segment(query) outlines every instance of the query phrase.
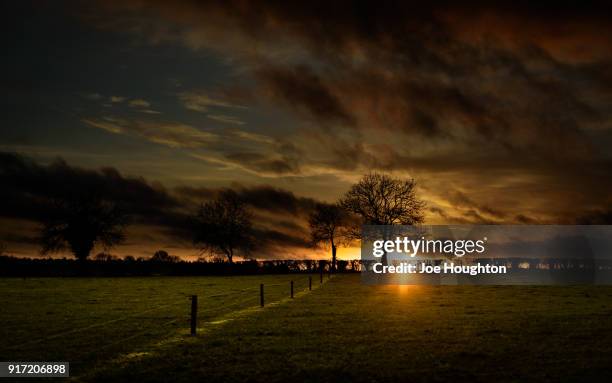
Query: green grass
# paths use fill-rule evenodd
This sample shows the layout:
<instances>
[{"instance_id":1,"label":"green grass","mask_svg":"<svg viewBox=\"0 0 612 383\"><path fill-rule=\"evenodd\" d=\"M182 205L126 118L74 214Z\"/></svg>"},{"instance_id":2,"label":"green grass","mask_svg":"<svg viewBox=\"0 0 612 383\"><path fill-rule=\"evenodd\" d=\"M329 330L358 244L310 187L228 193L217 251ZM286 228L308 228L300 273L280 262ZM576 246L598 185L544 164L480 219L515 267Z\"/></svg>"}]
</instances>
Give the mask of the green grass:
<instances>
[{"instance_id":1,"label":"green grass","mask_svg":"<svg viewBox=\"0 0 612 383\"><path fill-rule=\"evenodd\" d=\"M163 278L2 280L0 284L2 307L10 307L0 314L3 325L2 345L34 339L34 334L48 334L147 309L147 301L171 302L181 295L184 303L160 316L147 315L71 336L7 352L1 347L2 359L43 360L68 360L76 366L74 370L84 381L197 381L216 382L239 381L361 381L365 382L388 381L612 381L612 287L596 286L367 286L360 283L359 276L336 276L317 290L297 296L294 300L287 299L287 280L302 278L302 286L306 287L306 276L267 276L265 283L281 283L275 304L262 309L245 304L235 311L203 317L197 338L187 336L188 322L178 322L166 327L153 325L188 313L187 294L253 288L256 296L260 277L212 278ZM101 349L104 345L128 336L140 320L148 334L109 349Z\"/></svg>"},{"instance_id":2,"label":"green grass","mask_svg":"<svg viewBox=\"0 0 612 383\"><path fill-rule=\"evenodd\" d=\"M218 277L159 277L137 278L42 278L22 279L12 278L0 279L0 360L27 361L71 361L71 374L80 374L117 357L166 340L170 338L187 334L189 327L190 295L198 295L199 321L200 326L225 318L240 310L259 306L259 284L264 282L266 302L275 302L289 295L289 281L294 278L296 291L307 288L307 275L277 276Z\"/></svg>"}]
</instances>

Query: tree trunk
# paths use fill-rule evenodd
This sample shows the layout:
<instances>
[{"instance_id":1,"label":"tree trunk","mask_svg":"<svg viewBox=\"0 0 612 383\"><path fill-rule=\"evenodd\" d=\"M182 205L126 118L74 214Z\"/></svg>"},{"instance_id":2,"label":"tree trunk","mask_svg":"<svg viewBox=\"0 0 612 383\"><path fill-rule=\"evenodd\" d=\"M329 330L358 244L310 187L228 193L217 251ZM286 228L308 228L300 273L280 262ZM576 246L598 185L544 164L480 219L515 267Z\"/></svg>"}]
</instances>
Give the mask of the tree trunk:
<instances>
[{"instance_id":1,"label":"tree trunk","mask_svg":"<svg viewBox=\"0 0 612 383\"><path fill-rule=\"evenodd\" d=\"M332 242L332 265L331 269L333 273L334 272L336 271L336 257L337 247Z\"/></svg>"},{"instance_id":2,"label":"tree trunk","mask_svg":"<svg viewBox=\"0 0 612 383\"><path fill-rule=\"evenodd\" d=\"M77 273L82 276L86 276L88 273L87 263L87 259L90 255L90 251L84 250L79 250L74 254L77 259Z\"/></svg>"},{"instance_id":3,"label":"tree trunk","mask_svg":"<svg viewBox=\"0 0 612 383\"><path fill-rule=\"evenodd\" d=\"M79 238L78 240L69 240L70 248L76 258L83 263L86 261L94 247L94 241L92 240Z\"/></svg>"}]
</instances>

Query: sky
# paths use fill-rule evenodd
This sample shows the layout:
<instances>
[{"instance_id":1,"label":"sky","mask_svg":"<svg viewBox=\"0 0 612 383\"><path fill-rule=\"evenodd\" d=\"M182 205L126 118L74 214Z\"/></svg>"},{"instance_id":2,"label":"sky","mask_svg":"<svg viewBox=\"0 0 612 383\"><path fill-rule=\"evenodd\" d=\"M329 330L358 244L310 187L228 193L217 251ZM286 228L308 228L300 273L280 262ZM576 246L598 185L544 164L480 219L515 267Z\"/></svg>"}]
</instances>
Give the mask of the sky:
<instances>
[{"instance_id":1,"label":"sky","mask_svg":"<svg viewBox=\"0 0 612 383\"><path fill-rule=\"evenodd\" d=\"M198 256L181 222L202 202L214 197L222 188L234 188L249 202L263 245L255 256L259 258L319 257L327 253L307 248L307 216L317 201L334 202L365 173L377 171L418 181L418 194L427 204L425 223L549 224L604 223L611 222L612 150L612 29L608 6L595 3L516 2L345 2L143 1L19 2L3 4L4 28L2 35L0 161L0 239L13 255L38 256L36 202L66 188L98 187L129 204L136 218L125 243L110 252L119 255L149 256L160 247L185 258ZM340 256L350 257L355 254L341 249Z\"/></svg>"}]
</instances>

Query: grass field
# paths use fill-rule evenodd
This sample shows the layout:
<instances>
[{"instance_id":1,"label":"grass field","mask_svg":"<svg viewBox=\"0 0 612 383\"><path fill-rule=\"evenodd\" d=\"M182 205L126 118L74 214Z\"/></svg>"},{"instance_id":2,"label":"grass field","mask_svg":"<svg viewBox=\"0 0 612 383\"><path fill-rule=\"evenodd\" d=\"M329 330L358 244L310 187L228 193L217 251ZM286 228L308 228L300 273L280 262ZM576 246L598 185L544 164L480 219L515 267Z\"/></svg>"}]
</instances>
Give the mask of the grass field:
<instances>
[{"instance_id":1,"label":"grass field","mask_svg":"<svg viewBox=\"0 0 612 383\"><path fill-rule=\"evenodd\" d=\"M288 300L288 280L296 279L296 291L307 287L307 276L288 276L243 277L75 279L8 279L0 281L2 330L0 356L1 360L69 360L74 374L84 381L232 381L488 381L610 381L612 377L612 287L593 286L540 287L518 286L363 286L357 275L337 276L311 292L304 292ZM199 294L201 302L199 335L194 338L187 336L189 302L186 295ZM257 308L259 282L267 283L266 300L275 304ZM52 336L75 329L85 329L57 337Z\"/></svg>"},{"instance_id":2,"label":"grass field","mask_svg":"<svg viewBox=\"0 0 612 383\"><path fill-rule=\"evenodd\" d=\"M249 307L259 307L259 284L264 282L266 303L278 301L290 294L290 280L295 280L295 292L308 288L308 275L268 275L254 277L157 277L135 278L30 278L26 279L10 278L0 280L0 360L62 360L71 362L71 375L83 373L115 357L157 344L177 336L182 337L188 333L191 304L190 295L198 295L199 324L205 327L207 323L225 319Z\"/></svg>"}]
</instances>

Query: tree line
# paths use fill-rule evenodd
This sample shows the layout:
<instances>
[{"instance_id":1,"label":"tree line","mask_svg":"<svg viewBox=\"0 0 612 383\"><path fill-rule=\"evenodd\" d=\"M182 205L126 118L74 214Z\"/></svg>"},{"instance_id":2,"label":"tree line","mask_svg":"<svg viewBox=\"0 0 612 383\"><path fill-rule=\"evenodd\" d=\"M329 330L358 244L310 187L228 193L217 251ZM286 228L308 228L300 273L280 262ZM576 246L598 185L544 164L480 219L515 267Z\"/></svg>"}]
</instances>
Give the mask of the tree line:
<instances>
[{"instance_id":1,"label":"tree line","mask_svg":"<svg viewBox=\"0 0 612 383\"><path fill-rule=\"evenodd\" d=\"M365 175L357 182L335 203L318 203L309 216L310 242L313 247L331 248L331 270L338 269L337 248L361 239L361 225L414 225L424 221L423 211L426 204L416 195L416 183L414 179L402 179L375 172ZM42 255L69 250L79 261L86 261L95 247L101 247L106 251L126 240L125 231L130 222L130 217L119 205L94 193L71 198L52 200L50 210L41 220L40 244ZM215 199L202 203L191 219L190 225L193 235L193 245L204 255L223 258L232 266L236 255L248 260L257 246L257 239L253 227L253 215L244 200L233 190L228 189L221 192ZM167 253L158 253L154 257L169 257Z\"/></svg>"},{"instance_id":2,"label":"tree line","mask_svg":"<svg viewBox=\"0 0 612 383\"><path fill-rule=\"evenodd\" d=\"M226 261L220 259L200 258L194 261L186 261L177 257L152 257L148 258L128 256L121 258L101 253L91 257L87 262L82 262L76 259L56 258L21 258L5 255L0 255L0 277L49 277L60 276L64 277L75 276L150 276L154 275L195 276L218 275L249 275L301 273L309 274L322 272L326 274L331 270L331 262L326 260L303 259L299 260L237 260L231 265ZM342 273L352 273L361 271L361 262L357 260L339 260L337 272Z\"/></svg>"}]
</instances>

